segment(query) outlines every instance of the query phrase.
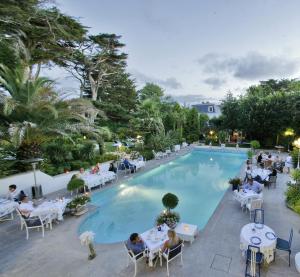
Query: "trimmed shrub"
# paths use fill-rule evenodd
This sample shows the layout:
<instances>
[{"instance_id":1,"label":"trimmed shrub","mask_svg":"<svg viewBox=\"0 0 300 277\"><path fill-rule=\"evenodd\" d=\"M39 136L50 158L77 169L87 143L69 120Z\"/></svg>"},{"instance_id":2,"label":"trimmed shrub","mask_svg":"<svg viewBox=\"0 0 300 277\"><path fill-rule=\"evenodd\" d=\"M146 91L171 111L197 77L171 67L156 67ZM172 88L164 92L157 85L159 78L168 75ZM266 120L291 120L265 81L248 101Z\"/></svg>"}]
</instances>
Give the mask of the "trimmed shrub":
<instances>
[{"instance_id":1,"label":"trimmed shrub","mask_svg":"<svg viewBox=\"0 0 300 277\"><path fill-rule=\"evenodd\" d=\"M162 199L163 206L168 210L169 213L170 211L170 210L175 208L178 204L179 200L177 196L176 195L171 193L168 193L164 195Z\"/></svg>"},{"instance_id":2,"label":"trimmed shrub","mask_svg":"<svg viewBox=\"0 0 300 277\"><path fill-rule=\"evenodd\" d=\"M84 186L84 182L83 180L79 178L74 174L69 182L67 186L67 190L69 191L73 191L77 189L79 189Z\"/></svg>"}]
</instances>

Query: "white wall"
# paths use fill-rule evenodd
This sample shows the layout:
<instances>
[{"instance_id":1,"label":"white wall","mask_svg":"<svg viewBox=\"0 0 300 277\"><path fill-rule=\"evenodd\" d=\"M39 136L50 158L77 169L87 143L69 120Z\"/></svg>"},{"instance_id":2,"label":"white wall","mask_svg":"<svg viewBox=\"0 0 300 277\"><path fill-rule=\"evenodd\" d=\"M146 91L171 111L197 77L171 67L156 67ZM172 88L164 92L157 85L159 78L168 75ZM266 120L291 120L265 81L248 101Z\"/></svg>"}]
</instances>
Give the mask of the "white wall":
<instances>
[{"instance_id":1,"label":"white wall","mask_svg":"<svg viewBox=\"0 0 300 277\"><path fill-rule=\"evenodd\" d=\"M42 172L37 169L36 174L37 183L42 185L43 194L48 194L58 190L66 188L69 181L73 174L77 173L79 171L75 171L65 174L61 174L53 177ZM8 186L12 184L17 185L18 189L22 190L31 196L31 188L34 184L34 180L33 171L22 173L14 175L4 178L0 179L0 195L6 195L8 191Z\"/></svg>"}]
</instances>

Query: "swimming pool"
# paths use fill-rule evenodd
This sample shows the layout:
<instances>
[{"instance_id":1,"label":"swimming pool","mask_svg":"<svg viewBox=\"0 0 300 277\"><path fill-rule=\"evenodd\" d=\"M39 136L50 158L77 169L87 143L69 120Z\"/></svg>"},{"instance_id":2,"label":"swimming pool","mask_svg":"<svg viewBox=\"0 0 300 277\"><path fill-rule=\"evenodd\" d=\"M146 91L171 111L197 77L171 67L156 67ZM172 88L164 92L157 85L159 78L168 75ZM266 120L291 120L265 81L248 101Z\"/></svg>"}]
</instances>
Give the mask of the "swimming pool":
<instances>
[{"instance_id":1,"label":"swimming pool","mask_svg":"<svg viewBox=\"0 0 300 277\"><path fill-rule=\"evenodd\" d=\"M179 199L179 203L175 210L180 214L182 222L196 224L201 230L205 225L213 213L228 187L228 179L237 175L243 162L246 158L246 153L231 153L195 150L190 153L166 164L162 165L143 174L134 177L119 185L106 190L97 192L92 195L92 204L99 207L97 211L87 217L82 223L79 228L79 232L88 231L93 231L96 235L94 240L98 243L109 243L118 242L127 239L130 233L135 232L141 233L154 226L156 216L164 209L161 202L161 198L165 193L170 192L176 194Z\"/></svg>"}]
</instances>

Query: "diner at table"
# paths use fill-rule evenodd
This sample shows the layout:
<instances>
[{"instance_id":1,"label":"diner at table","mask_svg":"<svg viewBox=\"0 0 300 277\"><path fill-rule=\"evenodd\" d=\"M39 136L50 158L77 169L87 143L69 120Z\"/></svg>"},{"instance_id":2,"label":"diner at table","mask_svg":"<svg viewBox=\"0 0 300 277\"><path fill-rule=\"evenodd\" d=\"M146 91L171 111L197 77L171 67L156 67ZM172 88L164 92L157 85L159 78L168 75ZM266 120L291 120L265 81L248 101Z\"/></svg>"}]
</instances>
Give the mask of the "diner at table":
<instances>
[{"instance_id":1,"label":"diner at table","mask_svg":"<svg viewBox=\"0 0 300 277\"><path fill-rule=\"evenodd\" d=\"M253 245L259 247L261 253L263 253L264 261L268 264L274 260L274 252L276 248L277 237L274 231L268 226L263 224L249 223L242 227L240 234L240 248L242 251L243 256L249 245Z\"/></svg>"},{"instance_id":2,"label":"diner at table","mask_svg":"<svg viewBox=\"0 0 300 277\"><path fill-rule=\"evenodd\" d=\"M149 230L148 230L141 234L141 237L146 246L148 250L149 260L149 266L152 267L153 265L153 261L159 254L160 249L164 246L165 242L168 241L168 237L167 233L170 228L165 224L162 225L153 227Z\"/></svg>"}]
</instances>

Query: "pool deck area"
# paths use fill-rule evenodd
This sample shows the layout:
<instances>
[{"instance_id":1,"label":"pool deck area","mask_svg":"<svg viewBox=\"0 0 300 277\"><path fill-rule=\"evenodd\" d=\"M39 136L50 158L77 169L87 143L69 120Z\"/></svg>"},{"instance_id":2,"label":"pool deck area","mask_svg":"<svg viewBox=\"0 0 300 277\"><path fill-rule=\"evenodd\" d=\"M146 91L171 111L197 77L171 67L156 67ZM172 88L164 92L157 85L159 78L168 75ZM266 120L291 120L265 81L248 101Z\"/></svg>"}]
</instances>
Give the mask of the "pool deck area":
<instances>
[{"instance_id":1,"label":"pool deck area","mask_svg":"<svg viewBox=\"0 0 300 277\"><path fill-rule=\"evenodd\" d=\"M63 222L54 225L52 231L46 230L44 239L39 231L31 230L29 240L25 240L25 231L20 230L19 220L0 222L0 276L26 276L38 277L43 276L56 277L99 276L103 277L116 276L126 277L133 276L134 268L132 263L126 268L127 257L122 243L96 245L97 257L91 261L86 260L88 253L86 247L80 245L77 230L84 216L78 218L66 216ZM238 277L244 276L245 268L245 261L239 248L240 244L240 231L243 226L250 222L248 213L241 211L240 204L232 198L232 191L228 189L206 226L192 244L186 243L183 252L183 267L178 259L170 263L170 276L180 276L223 277L227 276ZM263 268L261 276L270 277L295 277L300 275L295 270L294 259L295 254L300 251L300 217L285 206L284 195L288 174L278 174L277 188L264 189L264 196L265 224L272 228L279 237L288 239L290 228L294 227L294 236L292 246L291 267L288 266L288 252L277 252L276 261ZM166 267L164 262L161 268L158 262L156 268L150 268L142 261L138 266L138 276L166 276ZM182 149L179 154L162 160L154 160L147 162L146 167L139 174L172 160L189 152L192 148ZM125 180L127 176L122 176L118 182ZM59 191L57 195L65 194L65 191ZM46 197L56 197L55 194ZM92 206L90 212L94 211Z\"/></svg>"}]
</instances>

